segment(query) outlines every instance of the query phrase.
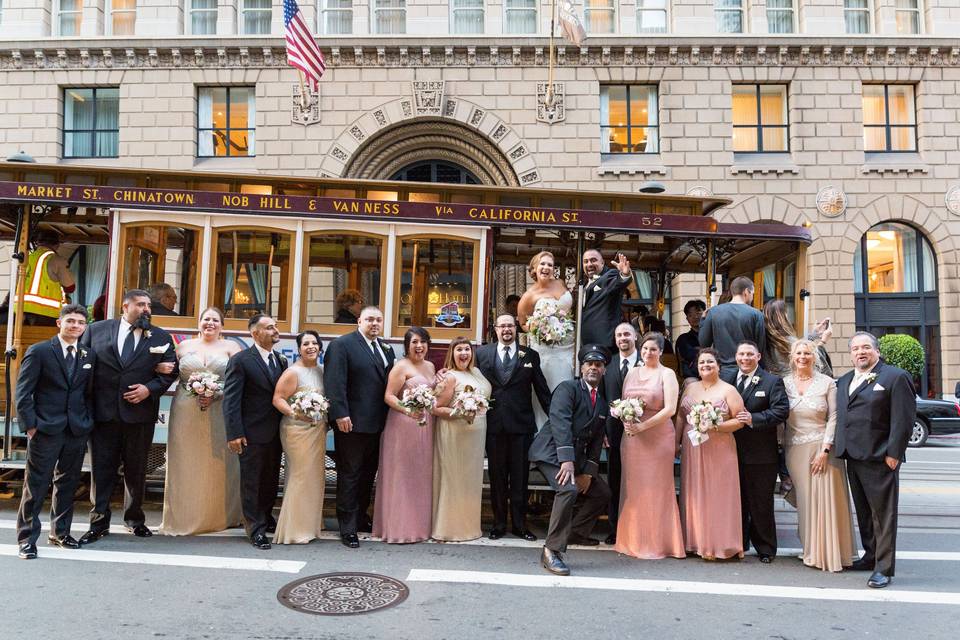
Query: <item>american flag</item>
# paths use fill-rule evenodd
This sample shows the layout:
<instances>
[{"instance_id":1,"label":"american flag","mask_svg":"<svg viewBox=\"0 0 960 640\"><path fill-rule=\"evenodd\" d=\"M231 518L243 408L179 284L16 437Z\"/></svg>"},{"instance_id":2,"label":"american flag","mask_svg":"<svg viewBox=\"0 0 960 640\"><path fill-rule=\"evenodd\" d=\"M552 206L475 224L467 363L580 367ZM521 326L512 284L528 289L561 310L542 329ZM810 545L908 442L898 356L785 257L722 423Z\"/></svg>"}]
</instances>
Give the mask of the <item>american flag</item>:
<instances>
[{"instance_id":1,"label":"american flag","mask_svg":"<svg viewBox=\"0 0 960 640\"><path fill-rule=\"evenodd\" d=\"M287 60L290 65L302 71L314 89L318 89L318 85L320 78L326 69L325 60L315 40L305 22L302 14L295 0L284 0L284 17Z\"/></svg>"}]
</instances>

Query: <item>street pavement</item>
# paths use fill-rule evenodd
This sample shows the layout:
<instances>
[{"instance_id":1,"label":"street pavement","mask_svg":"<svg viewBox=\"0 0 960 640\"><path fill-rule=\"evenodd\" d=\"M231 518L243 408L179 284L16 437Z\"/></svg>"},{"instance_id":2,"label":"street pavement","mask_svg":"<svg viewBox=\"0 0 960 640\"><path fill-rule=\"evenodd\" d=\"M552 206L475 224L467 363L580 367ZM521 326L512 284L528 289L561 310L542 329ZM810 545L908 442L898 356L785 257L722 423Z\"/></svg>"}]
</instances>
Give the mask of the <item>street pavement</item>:
<instances>
[{"instance_id":1,"label":"street pavement","mask_svg":"<svg viewBox=\"0 0 960 640\"><path fill-rule=\"evenodd\" d=\"M78 551L52 549L41 539L38 561L16 559L14 501L0 502L0 573L5 601L0 609L0 638L29 636L76 640L89 638L258 639L396 638L417 640L491 638L773 638L787 640L814 638L957 638L960 615L960 439L932 439L926 448L910 451L901 475L901 508L896 579L888 590L868 590L865 573L830 574L804 567L797 558L796 513L778 499L778 520L781 554L772 565L763 565L752 554L737 562L705 562L699 559L643 561L618 555L608 547L570 549L571 578L552 577L538 566L539 545L511 538L460 544L387 545L363 539L359 551L344 548L333 533L311 544L258 551L247 543L240 530L199 537L137 539L117 526L109 537ZM392 609L345 617L312 616L285 608L277 600L277 591L287 583L313 575L341 570L383 574L403 581L411 589L409 599ZM75 523L75 536L84 531L83 503ZM159 525L159 513L151 512L148 524ZM545 522L537 521L534 528L541 534Z\"/></svg>"}]
</instances>

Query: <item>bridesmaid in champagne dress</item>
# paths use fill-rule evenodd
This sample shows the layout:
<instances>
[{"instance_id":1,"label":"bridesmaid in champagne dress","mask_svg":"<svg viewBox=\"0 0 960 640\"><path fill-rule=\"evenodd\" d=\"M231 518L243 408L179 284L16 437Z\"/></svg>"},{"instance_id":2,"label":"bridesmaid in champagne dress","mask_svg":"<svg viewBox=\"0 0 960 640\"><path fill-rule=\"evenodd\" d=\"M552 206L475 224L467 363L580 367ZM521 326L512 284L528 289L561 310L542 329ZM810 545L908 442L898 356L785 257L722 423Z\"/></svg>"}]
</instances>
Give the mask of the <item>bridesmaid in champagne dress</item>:
<instances>
[{"instance_id":1,"label":"bridesmaid in champagne dress","mask_svg":"<svg viewBox=\"0 0 960 640\"><path fill-rule=\"evenodd\" d=\"M675 373L659 362L665 339L661 333L651 332L642 337L640 355L644 366L631 369L624 383L621 398L640 398L644 403L644 411L638 423L624 423L624 436L621 443L622 470L620 516L618 522L615 551L643 559L658 559L666 557L685 558L685 552L674 481L675 432L671 419L676 411L679 386Z\"/></svg>"},{"instance_id":2,"label":"bridesmaid in champagne dress","mask_svg":"<svg viewBox=\"0 0 960 640\"><path fill-rule=\"evenodd\" d=\"M180 381L171 408L168 432L167 458L162 521L159 532L165 535L191 535L220 531L242 523L238 458L227 450L221 399L198 398L188 394L183 386L193 373L209 372L219 376L222 384L229 358L241 349L236 342L221 339L222 315L217 308L207 308L201 315L198 338L183 341L177 347L180 369Z\"/></svg>"},{"instance_id":3,"label":"bridesmaid in champagne dress","mask_svg":"<svg viewBox=\"0 0 960 640\"><path fill-rule=\"evenodd\" d=\"M734 416L743 409L743 401L735 387L719 379L719 355L711 348L700 349L698 357L698 371L701 381L689 384L676 419L676 441L681 450L681 493L680 508L686 551L698 555L706 560L743 558L743 542L738 462L735 440L732 433L743 426ZM702 401L710 402L721 414L722 422L707 432L708 439L697 446L693 445L688 433L693 427L688 418L692 407Z\"/></svg>"},{"instance_id":4,"label":"bridesmaid in champagne dress","mask_svg":"<svg viewBox=\"0 0 960 640\"><path fill-rule=\"evenodd\" d=\"M325 471L326 420L315 422L293 410L289 401L297 392L310 391L323 394L323 367L317 364L321 349L319 334L311 329L298 334L296 340L300 358L296 363L286 369L277 382L272 404L283 414L280 425L280 436L285 456L285 486L274 542L280 544L305 544L320 536L323 526L323 506L326 480Z\"/></svg>"},{"instance_id":5,"label":"bridesmaid in champagne dress","mask_svg":"<svg viewBox=\"0 0 960 640\"><path fill-rule=\"evenodd\" d=\"M422 385L433 387L435 376L434 364L426 360L430 343L429 333L421 327L411 327L404 336L404 357L395 364L388 379L384 400L390 408L380 446L380 456L372 534L388 543L413 543L430 539L432 528L433 446L434 416L429 413L423 416L414 414L399 404L404 391Z\"/></svg>"},{"instance_id":6,"label":"bridesmaid in champagne dress","mask_svg":"<svg viewBox=\"0 0 960 640\"><path fill-rule=\"evenodd\" d=\"M432 538L442 541L465 541L481 537L481 502L486 433L486 417L478 415L471 421L461 417L453 417L450 406L456 396L468 387L489 398L492 390L490 384L475 365L475 350L467 338L459 337L451 342L445 362L447 372L434 414L438 416L434 429L433 486L433 515Z\"/></svg>"}]
</instances>

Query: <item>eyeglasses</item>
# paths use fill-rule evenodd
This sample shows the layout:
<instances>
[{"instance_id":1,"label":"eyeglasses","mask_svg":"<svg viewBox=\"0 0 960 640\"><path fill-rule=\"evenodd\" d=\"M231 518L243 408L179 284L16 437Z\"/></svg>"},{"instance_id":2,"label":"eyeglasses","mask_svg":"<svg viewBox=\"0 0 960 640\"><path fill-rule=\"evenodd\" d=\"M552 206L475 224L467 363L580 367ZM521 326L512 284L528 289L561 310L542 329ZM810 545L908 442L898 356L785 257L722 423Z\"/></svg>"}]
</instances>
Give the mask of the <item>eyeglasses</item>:
<instances>
[{"instance_id":1,"label":"eyeglasses","mask_svg":"<svg viewBox=\"0 0 960 640\"><path fill-rule=\"evenodd\" d=\"M500 329L515 328L515 324L497 324L499 325L495 325L495 329L496 328Z\"/></svg>"}]
</instances>

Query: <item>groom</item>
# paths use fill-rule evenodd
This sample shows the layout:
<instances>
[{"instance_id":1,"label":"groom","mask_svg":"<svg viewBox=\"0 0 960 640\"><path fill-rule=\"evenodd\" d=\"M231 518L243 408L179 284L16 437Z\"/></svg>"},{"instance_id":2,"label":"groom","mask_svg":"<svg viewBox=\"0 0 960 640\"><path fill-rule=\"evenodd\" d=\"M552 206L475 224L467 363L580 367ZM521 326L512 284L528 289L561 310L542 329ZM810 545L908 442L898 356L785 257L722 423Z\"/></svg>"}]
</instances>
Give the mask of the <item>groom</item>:
<instances>
[{"instance_id":1,"label":"groom","mask_svg":"<svg viewBox=\"0 0 960 640\"><path fill-rule=\"evenodd\" d=\"M605 266L601 253L595 249L585 251L582 260L584 275L584 284L582 306L580 318L580 345L597 344L605 346L612 352L616 351L614 336L615 328L621 321L622 315L621 306L623 297L632 279L632 273L629 262L623 254L617 254L616 260L612 262L615 268Z\"/></svg>"}]
</instances>

